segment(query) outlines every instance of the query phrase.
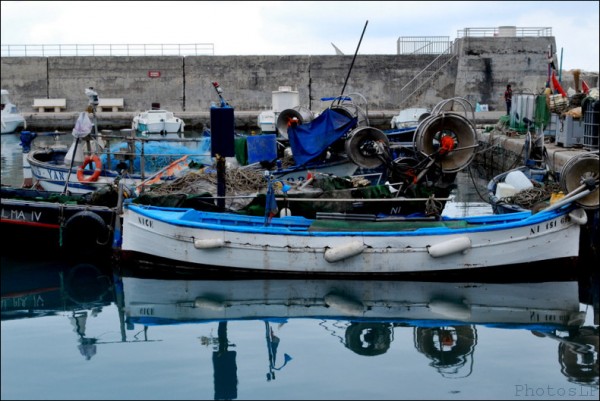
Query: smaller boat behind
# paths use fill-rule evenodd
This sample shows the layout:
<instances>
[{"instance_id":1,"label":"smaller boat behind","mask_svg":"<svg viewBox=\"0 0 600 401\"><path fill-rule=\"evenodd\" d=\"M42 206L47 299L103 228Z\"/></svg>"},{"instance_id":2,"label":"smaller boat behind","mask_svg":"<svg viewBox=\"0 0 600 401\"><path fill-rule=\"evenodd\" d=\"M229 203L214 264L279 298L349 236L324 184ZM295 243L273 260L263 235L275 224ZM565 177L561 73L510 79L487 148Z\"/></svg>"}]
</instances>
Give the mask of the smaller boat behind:
<instances>
[{"instance_id":1,"label":"smaller boat behind","mask_svg":"<svg viewBox=\"0 0 600 401\"><path fill-rule=\"evenodd\" d=\"M93 123L86 112L80 113L73 130L74 141L69 146L56 144L49 147L30 150L26 157L26 162L31 168L32 178L46 191L76 194L83 194L95 191L116 181L123 183L127 187L141 191L143 187L161 181L174 179L192 162L203 165L212 163L209 151L210 145L210 137L189 138L165 138L158 133L156 138L152 137L136 136L132 130L123 130L117 133L98 132L98 128L95 108L98 102L96 91L91 91L88 95L93 116ZM28 135L27 149L37 135Z\"/></svg>"},{"instance_id":2,"label":"smaller boat behind","mask_svg":"<svg viewBox=\"0 0 600 401\"><path fill-rule=\"evenodd\" d=\"M399 114L394 116L391 120L390 124L392 129L398 129L411 127L415 127L426 118L430 115L430 110L426 108L408 108L400 111Z\"/></svg>"},{"instance_id":3,"label":"smaller boat behind","mask_svg":"<svg viewBox=\"0 0 600 401\"><path fill-rule=\"evenodd\" d=\"M291 86L279 86L278 90L272 92L272 108L269 110L265 110L260 112L257 118L257 124L262 133L277 133L277 122L279 115L282 111L296 107L300 104L298 90L294 91Z\"/></svg>"},{"instance_id":4,"label":"smaller boat behind","mask_svg":"<svg viewBox=\"0 0 600 401\"><path fill-rule=\"evenodd\" d=\"M531 210L535 211L561 201L566 197L570 198L579 206L587 210L598 209L600 191L598 187L598 178L600 174L598 160L598 152L589 152L580 154L568 160L558 174L553 173L546 168L523 166L501 173L490 180L487 187L489 200L496 214L521 212Z\"/></svg>"},{"instance_id":5,"label":"smaller boat behind","mask_svg":"<svg viewBox=\"0 0 600 401\"><path fill-rule=\"evenodd\" d=\"M181 118L175 116L173 112L161 109L159 104L154 103L151 110L147 110L136 115L133 119L132 128L138 136L146 136L158 134L169 137L182 137L183 135L185 124Z\"/></svg>"},{"instance_id":6,"label":"smaller boat behind","mask_svg":"<svg viewBox=\"0 0 600 401\"><path fill-rule=\"evenodd\" d=\"M26 122L23 116L19 112L17 106L10 101L9 92L8 90L2 89L1 92L1 134L12 133L17 131L21 129L26 129Z\"/></svg>"}]
</instances>

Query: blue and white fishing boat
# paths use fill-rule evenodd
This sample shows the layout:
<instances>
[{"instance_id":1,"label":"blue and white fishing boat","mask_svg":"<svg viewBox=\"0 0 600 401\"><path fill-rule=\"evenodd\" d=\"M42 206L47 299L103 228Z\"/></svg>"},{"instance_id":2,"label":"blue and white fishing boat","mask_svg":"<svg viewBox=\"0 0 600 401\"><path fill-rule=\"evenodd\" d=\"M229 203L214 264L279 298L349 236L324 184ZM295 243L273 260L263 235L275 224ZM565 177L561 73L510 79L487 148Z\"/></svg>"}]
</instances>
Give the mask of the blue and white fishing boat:
<instances>
[{"instance_id":1,"label":"blue and white fishing boat","mask_svg":"<svg viewBox=\"0 0 600 401\"><path fill-rule=\"evenodd\" d=\"M74 140L69 147L60 144L30 150L26 158L27 165L31 168L32 178L43 190L54 192L68 192L72 194L83 194L95 191L118 180L133 190L158 182L175 179L192 161L201 165L209 165L213 163L210 154L210 137L189 138L157 138L128 136L129 130L115 134L98 133L95 110L98 103L97 93L90 89L86 89L94 119L93 124L87 112L80 113L72 133ZM32 142L37 135L21 136ZM29 148L31 143L26 143L23 148Z\"/></svg>"},{"instance_id":2,"label":"blue and white fishing boat","mask_svg":"<svg viewBox=\"0 0 600 401\"><path fill-rule=\"evenodd\" d=\"M402 218L376 218L373 222L347 216L343 219L329 218L308 219L298 216L273 217L277 211L275 198L268 195L265 217L200 211L189 208L173 208L137 205L128 201L124 204L122 252L126 256L159 264L222 271L234 271L269 274L365 275L446 272L469 272L501 266L544 264L549 261L567 262L575 260L579 254L580 226L587 222L585 210L567 205L552 207L535 214L528 212L455 218L443 217L436 221Z\"/></svg>"},{"instance_id":3,"label":"blue and white fishing boat","mask_svg":"<svg viewBox=\"0 0 600 401\"><path fill-rule=\"evenodd\" d=\"M210 156L210 138L196 138L187 140L182 146L172 142L157 142L150 139L135 138L128 143L126 138L108 135L103 135L89 141L91 151L86 150L87 143L77 144L77 140L68 148L60 145L31 150L27 156L27 162L30 167L33 180L44 190L54 192L69 192L73 194L83 194L95 191L118 180L133 189L161 181L169 181L181 175L192 161L209 166L212 162ZM109 144L105 148L99 142ZM111 142L116 140L116 144L111 146Z\"/></svg>"}]
</instances>

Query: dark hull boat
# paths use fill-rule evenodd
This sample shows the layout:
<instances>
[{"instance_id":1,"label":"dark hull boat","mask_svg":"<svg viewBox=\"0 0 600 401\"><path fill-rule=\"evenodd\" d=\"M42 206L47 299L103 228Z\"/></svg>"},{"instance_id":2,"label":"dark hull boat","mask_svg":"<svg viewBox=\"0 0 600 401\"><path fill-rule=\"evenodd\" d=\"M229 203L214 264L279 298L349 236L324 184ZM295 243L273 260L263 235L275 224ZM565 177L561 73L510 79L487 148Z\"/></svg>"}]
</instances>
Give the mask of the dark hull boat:
<instances>
[{"instance_id":1,"label":"dark hull boat","mask_svg":"<svg viewBox=\"0 0 600 401\"><path fill-rule=\"evenodd\" d=\"M5 235L5 252L29 252L33 249L43 251L63 251L72 256L94 255L111 252L115 223L117 217L116 208L117 194L109 189L101 194L99 193L94 196L69 196L32 189L13 188L3 186L1 190L1 215L0 224Z\"/></svg>"}]
</instances>

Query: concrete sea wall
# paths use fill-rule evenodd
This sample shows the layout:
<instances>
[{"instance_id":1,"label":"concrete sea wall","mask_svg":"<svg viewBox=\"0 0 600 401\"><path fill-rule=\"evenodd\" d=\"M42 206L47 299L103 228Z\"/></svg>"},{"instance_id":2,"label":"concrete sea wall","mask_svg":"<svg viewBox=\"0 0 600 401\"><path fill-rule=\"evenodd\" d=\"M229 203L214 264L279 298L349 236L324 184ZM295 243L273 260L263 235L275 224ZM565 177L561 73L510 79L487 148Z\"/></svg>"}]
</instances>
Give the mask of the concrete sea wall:
<instances>
[{"instance_id":1,"label":"concrete sea wall","mask_svg":"<svg viewBox=\"0 0 600 401\"><path fill-rule=\"evenodd\" d=\"M1 58L1 86L10 91L14 102L23 113L31 113L30 120L39 120L33 105L34 98L66 98L67 104L65 112L76 113L85 110L88 101L83 89L94 86L101 98L124 98L123 119L129 121L133 113L151 108L151 103L160 103L161 107L177 113L184 113L196 123L206 122L211 102L219 101L211 82L218 81L224 90L224 96L236 111L236 117L255 120L259 111L271 108L272 91L278 90L279 86L290 86L299 92L300 104L318 112L329 106L320 98L339 96L352 63L353 55L310 56L167 56L5 57ZM488 104L491 111L504 110L503 94L506 84L511 82L514 92L539 93L543 89L547 75L547 51L549 44L555 48L555 37L503 37L481 38L466 37L457 39L454 44L455 58L428 82L421 92L401 107L431 107L442 100L461 96L471 102ZM400 110L401 88L435 59L435 55L377 55L359 54L355 60L344 94L359 93L366 98L368 111L386 110L386 117ZM562 79L565 89L573 85L571 76L565 72ZM597 85L597 75L585 80L591 85Z\"/></svg>"}]
</instances>

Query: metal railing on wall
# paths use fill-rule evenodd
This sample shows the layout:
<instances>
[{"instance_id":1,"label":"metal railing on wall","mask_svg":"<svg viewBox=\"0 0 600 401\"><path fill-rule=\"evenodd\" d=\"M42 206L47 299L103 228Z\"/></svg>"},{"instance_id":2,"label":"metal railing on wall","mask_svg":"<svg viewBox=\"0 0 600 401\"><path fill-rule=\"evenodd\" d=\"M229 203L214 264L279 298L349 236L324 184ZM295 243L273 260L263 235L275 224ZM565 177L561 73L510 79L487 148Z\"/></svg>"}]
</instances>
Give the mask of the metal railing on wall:
<instances>
[{"instance_id":1,"label":"metal railing on wall","mask_svg":"<svg viewBox=\"0 0 600 401\"><path fill-rule=\"evenodd\" d=\"M457 38L466 37L547 37L552 36L552 27L527 27L505 26L499 27L477 28L466 28L457 31Z\"/></svg>"},{"instance_id":2,"label":"metal railing on wall","mask_svg":"<svg viewBox=\"0 0 600 401\"><path fill-rule=\"evenodd\" d=\"M214 43L198 43L196 44L55 44L25 45L1 45L1 57L34 57L89 56L183 56L214 55Z\"/></svg>"},{"instance_id":3,"label":"metal railing on wall","mask_svg":"<svg viewBox=\"0 0 600 401\"><path fill-rule=\"evenodd\" d=\"M448 36L431 36L419 37L410 36L406 37L399 37L397 41L397 55L424 54L432 55L445 53L453 45Z\"/></svg>"}]
</instances>

